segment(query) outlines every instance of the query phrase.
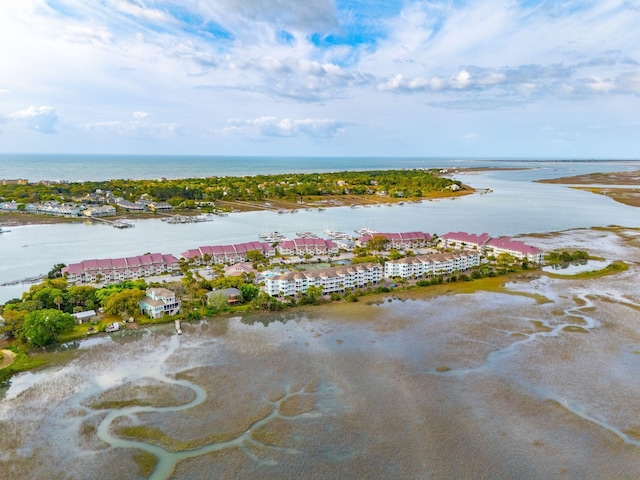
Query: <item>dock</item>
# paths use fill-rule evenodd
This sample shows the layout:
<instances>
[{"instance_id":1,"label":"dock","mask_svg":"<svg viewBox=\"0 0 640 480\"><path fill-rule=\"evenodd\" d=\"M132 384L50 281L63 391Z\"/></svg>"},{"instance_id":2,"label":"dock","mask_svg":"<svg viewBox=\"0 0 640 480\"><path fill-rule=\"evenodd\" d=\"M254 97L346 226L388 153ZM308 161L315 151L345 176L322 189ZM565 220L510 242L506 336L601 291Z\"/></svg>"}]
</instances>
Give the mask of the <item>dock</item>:
<instances>
[{"instance_id":1,"label":"dock","mask_svg":"<svg viewBox=\"0 0 640 480\"><path fill-rule=\"evenodd\" d=\"M179 335L183 334L182 333L180 320L176 320L174 321L175 325L176 333Z\"/></svg>"}]
</instances>

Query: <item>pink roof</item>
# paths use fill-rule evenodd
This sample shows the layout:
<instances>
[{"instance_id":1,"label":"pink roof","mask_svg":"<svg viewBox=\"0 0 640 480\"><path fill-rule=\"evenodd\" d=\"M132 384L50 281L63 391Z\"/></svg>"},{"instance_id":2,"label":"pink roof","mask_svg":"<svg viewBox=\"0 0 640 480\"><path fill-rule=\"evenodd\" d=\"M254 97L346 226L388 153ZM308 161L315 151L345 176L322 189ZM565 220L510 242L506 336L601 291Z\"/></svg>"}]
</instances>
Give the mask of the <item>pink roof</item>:
<instances>
[{"instance_id":1,"label":"pink roof","mask_svg":"<svg viewBox=\"0 0 640 480\"><path fill-rule=\"evenodd\" d=\"M453 241L457 241L467 243L473 243L479 245L481 245L485 243L491 238L488 233L483 233L479 235L466 233L467 232L450 232L441 236L442 238Z\"/></svg>"},{"instance_id":2,"label":"pink roof","mask_svg":"<svg viewBox=\"0 0 640 480\"><path fill-rule=\"evenodd\" d=\"M141 263L140 258L136 256L137 257L129 257L125 258L126 261L129 266L139 266Z\"/></svg>"},{"instance_id":3,"label":"pink roof","mask_svg":"<svg viewBox=\"0 0 640 480\"><path fill-rule=\"evenodd\" d=\"M488 241L487 245L500 248L519 252L527 254L537 254L542 253L542 250L532 246L530 246L521 241L513 240L509 237L502 237L500 238L493 238Z\"/></svg>"},{"instance_id":4,"label":"pink roof","mask_svg":"<svg viewBox=\"0 0 640 480\"><path fill-rule=\"evenodd\" d=\"M127 264L125 258L118 258L116 259L112 259L111 262L113 268L125 268Z\"/></svg>"},{"instance_id":5,"label":"pink roof","mask_svg":"<svg viewBox=\"0 0 640 480\"><path fill-rule=\"evenodd\" d=\"M180 254L180 256L186 259L196 258L201 256L199 250L195 249L190 249Z\"/></svg>"},{"instance_id":6,"label":"pink roof","mask_svg":"<svg viewBox=\"0 0 640 480\"><path fill-rule=\"evenodd\" d=\"M171 254L164 254L163 256L163 260L166 265L172 265L178 263L178 259L177 259Z\"/></svg>"},{"instance_id":7,"label":"pink roof","mask_svg":"<svg viewBox=\"0 0 640 480\"><path fill-rule=\"evenodd\" d=\"M86 260L82 262L82 266L85 270L91 268L96 269L94 268L98 268L98 261L96 260Z\"/></svg>"},{"instance_id":8,"label":"pink roof","mask_svg":"<svg viewBox=\"0 0 640 480\"><path fill-rule=\"evenodd\" d=\"M211 248L212 254L220 254L224 253L224 250L222 246L214 246Z\"/></svg>"},{"instance_id":9,"label":"pink roof","mask_svg":"<svg viewBox=\"0 0 640 480\"><path fill-rule=\"evenodd\" d=\"M111 259L102 259L96 261L99 269L110 269L111 267Z\"/></svg>"},{"instance_id":10,"label":"pink roof","mask_svg":"<svg viewBox=\"0 0 640 480\"><path fill-rule=\"evenodd\" d=\"M154 254L150 254L151 260L152 258L153 263L163 263L163 258L162 254L158 253L152 253Z\"/></svg>"},{"instance_id":11,"label":"pink roof","mask_svg":"<svg viewBox=\"0 0 640 480\"><path fill-rule=\"evenodd\" d=\"M203 247L199 247L199 249L202 255L208 254L210 255L213 253L212 248L211 246L201 246Z\"/></svg>"}]
</instances>

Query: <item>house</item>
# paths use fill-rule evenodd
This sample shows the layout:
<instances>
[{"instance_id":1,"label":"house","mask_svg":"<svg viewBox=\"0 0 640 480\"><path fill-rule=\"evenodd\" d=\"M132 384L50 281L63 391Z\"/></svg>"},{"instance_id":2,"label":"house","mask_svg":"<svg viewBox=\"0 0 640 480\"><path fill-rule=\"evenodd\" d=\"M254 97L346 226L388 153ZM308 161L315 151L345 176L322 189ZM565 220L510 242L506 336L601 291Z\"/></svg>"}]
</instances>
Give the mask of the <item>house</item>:
<instances>
[{"instance_id":1,"label":"house","mask_svg":"<svg viewBox=\"0 0 640 480\"><path fill-rule=\"evenodd\" d=\"M180 310L180 301L176 299L174 292L164 288L150 288L146 290L146 295L139 303L139 307L142 313L146 314L151 318L160 318L166 315L176 315Z\"/></svg>"},{"instance_id":2,"label":"house","mask_svg":"<svg viewBox=\"0 0 640 480\"><path fill-rule=\"evenodd\" d=\"M236 288L228 288L220 290L216 290L207 293L207 302L209 302L212 298L221 297L225 299L228 305L234 305L240 303L242 296L241 291Z\"/></svg>"},{"instance_id":3,"label":"house","mask_svg":"<svg viewBox=\"0 0 640 480\"><path fill-rule=\"evenodd\" d=\"M225 276L241 276L245 274L257 273L250 263L242 262L240 263L236 263L232 265L224 267L224 272Z\"/></svg>"},{"instance_id":4,"label":"house","mask_svg":"<svg viewBox=\"0 0 640 480\"><path fill-rule=\"evenodd\" d=\"M105 206L91 207L87 208L83 211L83 215L89 217L94 217L111 216L116 214L116 210L115 207L108 205L103 205Z\"/></svg>"}]
</instances>

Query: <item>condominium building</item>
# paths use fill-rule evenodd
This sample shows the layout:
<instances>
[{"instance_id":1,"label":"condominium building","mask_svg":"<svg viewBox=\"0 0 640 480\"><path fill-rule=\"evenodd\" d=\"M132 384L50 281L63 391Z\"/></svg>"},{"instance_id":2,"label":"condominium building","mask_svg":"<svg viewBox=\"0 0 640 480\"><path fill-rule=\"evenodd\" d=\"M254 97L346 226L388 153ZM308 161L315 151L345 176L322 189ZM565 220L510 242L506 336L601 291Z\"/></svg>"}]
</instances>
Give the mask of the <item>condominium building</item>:
<instances>
[{"instance_id":1,"label":"condominium building","mask_svg":"<svg viewBox=\"0 0 640 480\"><path fill-rule=\"evenodd\" d=\"M275 256L275 248L268 243L264 242L248 242L239 244L214 246L205 246L187 250L179 255L186 260L192 260L196 265L200 265L209 263L214 264L232 264L247 261L247 252L255 250L259 252L263 255L268 258Z\"/></svg>"},{"instance_id":2,"label":"condominium building","mask_svg":"<svg viewBox=\"0 0 640 480\"><path fill-rule=\"evenodd\" d=\"M337 243L331 240L327 240L320 238L295 238L297 239L283 241L278 245L279 250L282 255L302 255L306 254L315 255L320 255L339 254L339 247Z\"/></svg>"},{"instance_id":3,"label":"condominium building","mask_svg":"<svg viewBox=\"0 0 640 480\"><path fill-rule=\"evenodd\" d=\"M485 255L491 254L495 256L504 253L511 255L517 258L540 264L544 261L544 255L543 251L535 247L526 244L520 241L513 240L509 237L501 237L499 238L492 238L488 240L485 246Z\"/></svg>"},{"instance_id":4,"label":"condominium building","mask_svg":"<svg viewBox=\"0 0 640 480\"><path fill-rule=\"evenodd\" d=\"M306 271L296 271L273 277L266 277L264 291L272 296L292 296L300 293L304 294L310 286L322 287L323 294L361 287L378 282L383 278L383 267L378 264L369 263L340 267L333 267L322 269Z\"/></svg>"},{"instance_id":5,"label":"condominium building","mask_svg":"<svg viewBox=\"0 0 640 480\"><path fill-rule=\"evenodd\" d=\"M387 247L401 250L404 249L411 249L420 248L428 246L432 238L431 234L420 232L390 233L377 233L368 233L359 237L356 241L358 245L362 246L375 237L384 237L389 242Z\"/></svg>"},{"instance_id":6,"label":"condominium building","mask_svg":"<svg viewBox=\"0 0 640 480\"><path fill-rule=\"evenodd\" d=\"M473 249L482 252L487 241L491 238L488 233L483 233L479 235L475 234L471 234L464 232L450 232L440 237L440 246L443 248L448 248L462 250Z\"/></svg>"},{"instance_id":7,"label":"condominium building","mask_svg":"<svg viewBox=\"0 0 640 480\"><path fill-rule=\"evenodd\" d=\"M384 276L388 278L398 277L403 278L433 276L443 274L451 274L457 271L465 271L472 267L480 264L480 253L471 251L459 251L461 252L443 253L437 253L421 256L404 258L397 260L385 262L384 272Z\"/></svg>"},{"instance_id":8,"label":"condominium building","mask_svg":"<svg viewBox=\"0 0 640 480\"><path fill-rule=\"evenodd\" d=\"M140 256L111 259L101 259L87 260L63 267L61 273L65 275L69 284L98 283L117 283L127 280L142 278L172 272L179 271L179 262L172 254L153 253Z\"/></svg>"}]
</instances>

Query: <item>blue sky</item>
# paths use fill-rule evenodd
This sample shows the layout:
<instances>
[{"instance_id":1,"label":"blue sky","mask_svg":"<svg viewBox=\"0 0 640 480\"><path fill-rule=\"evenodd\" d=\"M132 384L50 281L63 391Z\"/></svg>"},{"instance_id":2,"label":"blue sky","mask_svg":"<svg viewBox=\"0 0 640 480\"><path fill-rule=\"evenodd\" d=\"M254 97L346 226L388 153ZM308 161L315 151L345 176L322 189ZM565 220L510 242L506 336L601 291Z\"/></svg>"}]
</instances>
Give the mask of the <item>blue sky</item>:
<instances>
[{"instance_id":1,"label":"blue sky","mask_svg":"<svg viewBox=\"0 0 640 480\"><path fill-rule=\"evenodd\" d=\"M87 153L148 153L230 155L285 155L612 158L640 159L640 2L635 0L451 0L447 1L267 0L1 0L0 11L0 152Z\"/></svg>"}]
</instances>

